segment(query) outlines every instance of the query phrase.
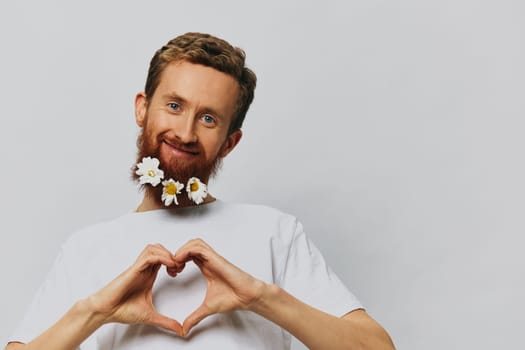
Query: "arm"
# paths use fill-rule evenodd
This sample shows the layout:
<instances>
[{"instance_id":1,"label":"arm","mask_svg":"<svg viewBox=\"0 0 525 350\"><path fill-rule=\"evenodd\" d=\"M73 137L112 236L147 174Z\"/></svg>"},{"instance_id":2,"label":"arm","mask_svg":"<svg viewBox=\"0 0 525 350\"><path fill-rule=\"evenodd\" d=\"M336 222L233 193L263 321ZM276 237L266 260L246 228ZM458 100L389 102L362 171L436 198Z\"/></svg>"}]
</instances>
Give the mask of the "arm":
<instances>
[{"instance_id":1,"label":"arm","mask_svg":"<svg viewBox=\"0 0 525 350\"><path fill-rule=\"evenodd\" d=\"M391 339L381 326L377 323L362 310L357 310L339 318L320 311L300 301L276 285L267 284L251 276L230 263L218 254L202 240L197 239L189 242L174 255L179 270L183 269L185 262L194 261L201 270L207 281L207 289L205 298L201 306L194 311L183 323L182 335L186 334L200 321L211 314L220 313L236 310L246 310L254 312L277 324L291 333L310 349L394 349Z\"/></svg>"},{"instance_id":2,"label":"arm","mask_svg":"<svg viewBox=\"0 0 525 350\"><path fill-rule=\"evenodd\" d=\"M45 349L66 350L77 349L79 345L101 326L107 323L115 322L131 324L141 323L158 326L181 334L181 325L176 321L160 314L155 310L152 300L152 288L158 272L162 265L166 266L170 275L175 276L177 272L172 254L160 245L150 245L144 249L134 264L98 292L83 300L79 301L58 321L46 331L27 344L17 343L11 343L7 345L6 350L21 349Z\"/></svg>"},{"instance_id":3,"label":"arm","mask_svg":"<svg viewBox=\"0 0 525 350\"><path fill-rule=\"evenodd\" d=\"M11 343L7 345L6 350L21 349L42 349L46 348L53 349L75 349L89 336L104 323L103 317L93 312L90 308L86 300L78 302L57 322L50 328L28 344L16 343Z\"/></svg>"},{"instance_id":4,"label":"arm","mask_svg":"<svg viewBox=\"0 0 525 350\"><path fill-rule=\"evenodd\" d=\"M274 285L266 285L263 289L262 297L253 306L253 311L281 326L292 334L310 349L394 349L393 344L386 331L363 310L356 310L340 318L330 315L303 303L282 289Z\"/></svg>"}]
</instances>

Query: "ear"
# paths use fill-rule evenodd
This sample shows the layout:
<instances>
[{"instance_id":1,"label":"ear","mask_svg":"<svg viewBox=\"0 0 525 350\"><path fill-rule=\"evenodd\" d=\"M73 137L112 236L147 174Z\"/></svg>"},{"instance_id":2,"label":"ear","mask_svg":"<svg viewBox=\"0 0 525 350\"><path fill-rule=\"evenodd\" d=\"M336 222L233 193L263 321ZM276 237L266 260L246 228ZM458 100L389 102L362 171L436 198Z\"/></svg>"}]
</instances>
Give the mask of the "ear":
<instances>
[{"instance_id":1,"label":"ear","mask_svg":"<svg viewBox=\"0 0 525 350\"><path fill-rule=\"evenodd\" d=\"M135 103L135 117L137 125L142 128L144 125L146 115L147 107L147 100L146 96L144 92L140 92L136 95L134 105Z\"/></svg>"},{"instance_id":2,"label":"ear","mask_svg":"<svg viewBox=\"0 0 525 350\"><path fill-rule=\"evenodd\" d=\"M240 129L236 130L232 133L228 135L220 150L219 155L222 158L226 157L236 146L238 144L242 137L242 132Z\"/></svg>"}]
</instances>

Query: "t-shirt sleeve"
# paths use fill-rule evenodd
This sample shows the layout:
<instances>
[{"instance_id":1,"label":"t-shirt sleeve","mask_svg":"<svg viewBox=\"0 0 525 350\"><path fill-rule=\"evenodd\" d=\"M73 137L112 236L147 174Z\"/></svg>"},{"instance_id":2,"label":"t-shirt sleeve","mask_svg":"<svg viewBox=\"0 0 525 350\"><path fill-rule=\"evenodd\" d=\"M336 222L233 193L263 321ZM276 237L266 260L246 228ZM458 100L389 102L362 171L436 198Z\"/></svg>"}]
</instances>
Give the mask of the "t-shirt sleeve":
<instances>
[{"instance_id":1,"label":"t-shirt sleeve","mask_svg":"<svg viewBox=\"0 0 525 350\"><path fill-rule=\"evenodd\" d=\"M49 328L55 323L71 308L72 304L69 281L67 274L63 248L55 260L43 283L38 290L27 310L21 322L10 337L7 342L17 342L28 343Z\"/></svg>"},{"instance_id":2,"label":"t-shirt sleeve","mask_svg":"<svg viewBox=\"0 0 525 350\"><path fill-rule=\"evenodd\" d=\"M319 250L305 234L302 226L296 219L282 226L281 230L289 230L292 234L281 234L280 242L287 236L288 246L277 247L274 243L274 258L281 260L277 263L282 267L274 269L274 277L277 283L289 293L300 300L313 307L335 316L340 317L354 310L364 308L361 304L337 276L327 264Z\"/></svg>"}]
</instances>

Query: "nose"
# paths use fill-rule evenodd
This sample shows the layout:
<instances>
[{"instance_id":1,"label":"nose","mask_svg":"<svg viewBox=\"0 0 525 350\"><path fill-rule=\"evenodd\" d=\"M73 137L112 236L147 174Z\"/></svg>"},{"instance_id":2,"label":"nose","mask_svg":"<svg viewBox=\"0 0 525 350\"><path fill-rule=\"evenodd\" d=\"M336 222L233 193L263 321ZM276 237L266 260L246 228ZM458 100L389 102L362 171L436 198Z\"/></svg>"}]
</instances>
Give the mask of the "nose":
<instances>
[{"instance_id":1,"label":"nose","mask_svg":"<svg viewBox=\"0 0 525 350\"><path fill-rule=\"evenodd\" d=\"M193 143L197 141L197 136L195 132L195 118L191 115L186 115L184 116L180 116L180 120L175 129L175 134L178 139L183 143Z\"/></svg>"}]
</instances>

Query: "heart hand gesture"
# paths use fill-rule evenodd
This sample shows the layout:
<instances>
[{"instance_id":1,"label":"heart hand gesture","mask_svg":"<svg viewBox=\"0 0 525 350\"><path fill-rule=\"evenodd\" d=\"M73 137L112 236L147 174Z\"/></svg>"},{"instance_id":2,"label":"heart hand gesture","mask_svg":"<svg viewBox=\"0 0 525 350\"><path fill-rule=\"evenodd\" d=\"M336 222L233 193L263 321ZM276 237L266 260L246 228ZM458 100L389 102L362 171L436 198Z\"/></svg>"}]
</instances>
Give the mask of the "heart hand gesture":
<instances>
[{"instance_id":1,"label":"heart hand gesture","mask_svg":"<svg viewBox=\"0 0 525 350\"><path fill-rule=\"evenodd\" d=\"M182 335L182 328L179 322L157 312L152 302L152 288L159 270L162 265L166 266L169 274L174 277L178 271L172 253L158 243L157 245L148 245L133 264L110 283L88 298L92 308L99 314L103 316L105 323L116 322L130 324L141 323L158 326Z\"/></svg>"},{"instance_id":2,"label":"heart hand gesture","mask_svg":"<svg viewBox=\"0 0 525 350\"><path fill-rule=\"evenodd\" d=\"M130 324L147 324L161 327L175 332L180 335L185 335L197 324L209 315L237 310L249 310L254 303L261 297L265 284L261 281L244 272L219 255L208 245L200 239L193 239L180 248L175 255L159 244L147 246L139 256L136 262L106 286L88 299L93 309L104 318L104 323L115 322ZM202 304L185 319L182 327L179 322L157 312L152 299L152 288L160 268L164 265L169 275L174 277L185 268L185 264L192 260L199 268L207 281L207 291Z\"/></svg>"},{"instance_id":3,"label":"heart hand gesture","mask_svg":"<svg viewBox=\"0 0 525 350\"><path fill-rule=\"evenodd\" d=\"M249 310L253 304L261 297L264 283L236 267L214 251L210 246L200 239L194 239L187 243L177 251L174 259L176 263L178 272L182 271L186 262L193 261L199 268L207 281L207 290L203 303L191 314L184 320L182 330L182 335L186 334L197 324L207 316L218 313L223 313L235 310Z\"/></svg>"}]
</instances>

